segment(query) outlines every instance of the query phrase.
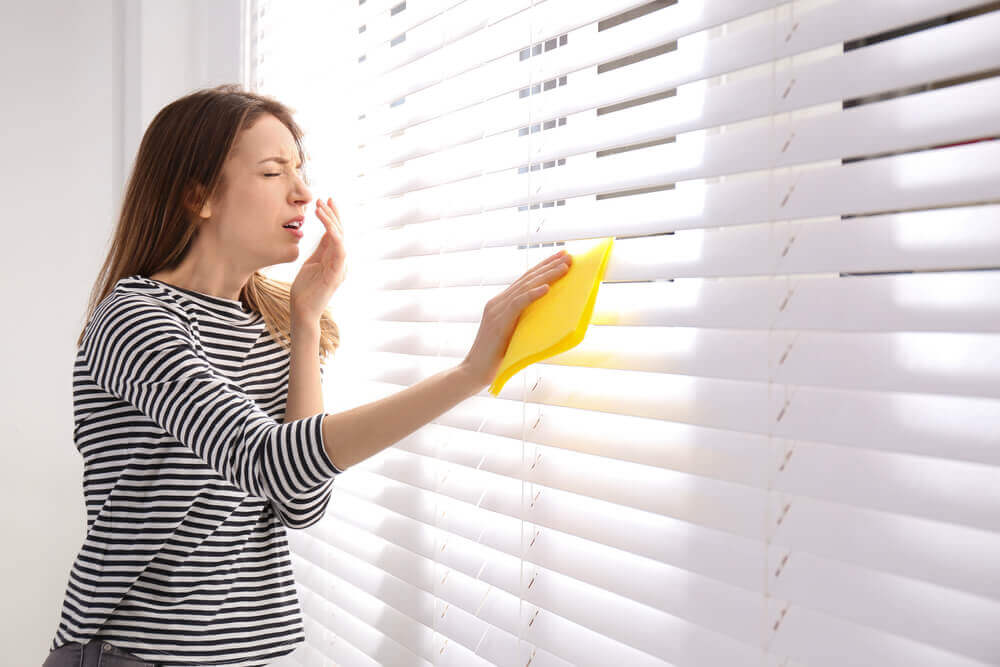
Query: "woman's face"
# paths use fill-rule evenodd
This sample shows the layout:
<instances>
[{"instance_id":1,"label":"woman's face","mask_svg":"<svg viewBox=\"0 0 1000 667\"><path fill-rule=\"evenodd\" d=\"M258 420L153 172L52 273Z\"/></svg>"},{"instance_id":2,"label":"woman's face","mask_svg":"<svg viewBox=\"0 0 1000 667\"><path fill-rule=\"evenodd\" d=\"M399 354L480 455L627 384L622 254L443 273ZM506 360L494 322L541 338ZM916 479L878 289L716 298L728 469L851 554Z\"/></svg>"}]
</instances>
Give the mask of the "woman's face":
<instances>
[{"instance_id":1,"label":"woman's face","mask_svg":"<svg viewBox=\"0 0 1000 667\"><path fill-rule=\"evenodd\" d=\"M203 246L228 265L227 269L246 274L267 266L294 261L298 258L300 237L282 226L295 216L304 216L313 196L304 182L293 135L284 124L271 114L265 114L249 129L241 132L223 167L223 178L226 184L220 196L213 198L208 208L211 221L198 232ZM303 217L303 227L310 218Z\"/></svg>"}]
</instances>

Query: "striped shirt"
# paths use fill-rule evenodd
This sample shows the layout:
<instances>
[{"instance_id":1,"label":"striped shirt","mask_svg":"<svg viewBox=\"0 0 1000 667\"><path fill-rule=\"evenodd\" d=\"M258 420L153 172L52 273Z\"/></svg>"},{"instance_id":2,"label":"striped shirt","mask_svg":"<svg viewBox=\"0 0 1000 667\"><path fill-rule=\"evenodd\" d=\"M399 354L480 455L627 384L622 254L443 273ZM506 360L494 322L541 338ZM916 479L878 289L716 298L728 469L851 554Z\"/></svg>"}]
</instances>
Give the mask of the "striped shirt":
<instances>
[{"instance_id":1,"label":"striped shirt","mask_svg":"<svg viewBox=\"0 0 1000 667\"><path fill-rule=\"evenodd\" d=\"M284 424L290 356L268 333L262 316L240 302L179 288L138 274L120 280L91 316L76 356L73 375L74 441L84 461L83 489L87 518L86 536L69 573L59 627L50 648L100 638L158 665L265 665L295 650L306 638L284 529L311 526L325 514L337 470L323 449L322 413Z\"/></svg>"}]
</instances>

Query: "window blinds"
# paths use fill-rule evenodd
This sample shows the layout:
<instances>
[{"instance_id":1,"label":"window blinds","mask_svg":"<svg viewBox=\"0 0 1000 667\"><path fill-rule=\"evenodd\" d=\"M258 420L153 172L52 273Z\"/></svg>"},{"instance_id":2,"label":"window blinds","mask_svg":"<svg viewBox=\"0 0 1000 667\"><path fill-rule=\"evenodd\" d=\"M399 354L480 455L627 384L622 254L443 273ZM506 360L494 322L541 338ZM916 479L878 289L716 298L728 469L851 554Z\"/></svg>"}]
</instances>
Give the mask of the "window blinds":
<instances>
[{"instance_id":1,"label":"window blinds","mask_svg":"<svg viewBox=\"0 0 1000 667\"><path fill-rule=\"evenodd\" d=\"M284 50L358 77L351 97L355 151L337 156L354 170L351 261L351 282L364 293L359 318L340 322L359 372L327 380L348 387L354 405L379 399L460 361L473 341L485 302L560 245L572 251L606 235L617 239L586 338L578 347L519 372L495 399L484 392L339 477L325 519L307 530L289 532L309 641L293 658L303 665L697 665L1000 665L1000 112L1000 3L931 0L701 1L360 0L335 10L358 31L348 58L333 60L323 42L298 38L305 7L258 2L259 88L279 95L308 87L274 59Z\"/></svg>"}]
</instances>

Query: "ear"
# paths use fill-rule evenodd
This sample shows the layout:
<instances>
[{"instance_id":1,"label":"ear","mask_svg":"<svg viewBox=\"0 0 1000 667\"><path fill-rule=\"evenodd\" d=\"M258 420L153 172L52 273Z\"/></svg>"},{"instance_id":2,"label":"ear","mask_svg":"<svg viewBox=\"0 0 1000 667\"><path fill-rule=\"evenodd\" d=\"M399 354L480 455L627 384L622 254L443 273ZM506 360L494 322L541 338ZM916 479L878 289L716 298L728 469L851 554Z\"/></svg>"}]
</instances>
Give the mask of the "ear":
<instances>
[{"instance_id":1,"label":"ear","mask_svg":"<svg viewBox=\"0 0 1000 667\"><path fill-rule=\"evenodd\" d=\"M185 207L190 214L195 214L198 199L204 196L205 188L198 183L194 183L187 189L184 201ZM209 200L206 200L199 213L197 214L199 218L206 219L211 217L211 208Z\"/></svg>"}]
</instances>

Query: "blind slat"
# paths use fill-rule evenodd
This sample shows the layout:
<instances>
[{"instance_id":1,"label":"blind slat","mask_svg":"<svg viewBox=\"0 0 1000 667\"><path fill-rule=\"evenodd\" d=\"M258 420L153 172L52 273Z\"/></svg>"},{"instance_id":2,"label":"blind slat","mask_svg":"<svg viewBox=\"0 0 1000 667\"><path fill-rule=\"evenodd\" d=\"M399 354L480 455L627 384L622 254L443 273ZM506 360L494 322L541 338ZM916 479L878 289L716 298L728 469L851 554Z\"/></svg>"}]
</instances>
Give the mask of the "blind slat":
<instances>
[{"instance_id":1,"label":"blind slat","mask_svg":"<svg viewBox=\"0 0 1000 667\"><path fill-rule=\"evenodd\" d=\"M988 609L1000 602L996 586L977 575L999 553L995 534L815 500L786 494L752 502L767 518L741 522L734 521L731 509L716 517L719 507L729 507L718 494L725 490L739 491L737 486L672 474L674 480L686 479L683 498L673 499L668 514L656 514L542 485L531 486L533 504L524 529L529 541L540 531L553 530L638 555L759 593L767 592L772 584L761 572L774 573L790 553L803 553L894 577L911 578L919 591L924 584L951 589L955 595L939 589L941 596ZM454 488L439 488L437 494L396 478L404 474L398 465L393 473L360 471L363 483L351 481L341 491L443 531L509 554L520 554L517 528L502 533L484 528L481 518L501 519L505 509L516 508L520 491L515 484L505 493L496 485L481 499L470 491L456 498ZM415 549L397 524L379 524L372 532L405 548ZM890 544L887 554L869 548L879 534L907 534L914 527L921 529L907 538L908 544ZM433 497L448 510L439 516L423 507ZM586 508L589 514L583 519L568 511L574 506ZM749 489L744 490L742 499L760 497ZM378 497L364 483L385 490ZM918 540L931 540L932 547L917 547ZM819 527L809 526L814 520L826 521ZM790 502L796 511L783 512ZM823 607L821 595L814 604Z\"/></svg>"},{"instance_id":2,"label":"blind slat","mask_svg":"<svg viewBox=\"0 0 1000 667\"><path fill-rule=\"evenodd\" d=\"M842 219L821 219L805 222L766 223L711 229L690 230L617 241L613 258L609 261L608 280L618 282L684 278L742 277L831 273L852 273L990 268L1000 267L1000 206L992 205ZM380 260L368 258L359 275L376 290L402 290L508 284L516 280L524 263L523 252L508 247ZM569 243L565 247L573 252L576 244Z\"/></svg>"},{"instance_id":3,"label":"blind slat","mask_svg":"<svg viewBox=\"0 0 1000 667\"><path fill-rule=\"evenodd\" d=\"M378 2L374 0L359 5L355 18L358 27L365 25L365 31L358 33L358 46L365 51L371 51L388 46L388 42L399 33L411 31L420 26L426 29L427 24L443 13L450 11L469 0L422 0L418 2L408 1L403 9L393 14L393 10L403 4L403 0L395 0L391 2ZM514 3L508 2L500 3L509 6Z\"/></svg>"},{"instance_id":4,"label":"blind slat","mask_svg":"<svg viewBox=\"0 0 1000 667\"><path fill-rule=\"evenodd\" d=\"M737 175L714 187L695 182L677 183L668 198L667 220L686 217L702 220L726 216L735 223L772 219L814 218L830 215L865 214L1000 200L1000 140L984 142L843 164L838 159L801 167ZM665 145L600 158L590 157L553 168L522 174L509 171L410 193L403 198L376 200L365 211L375 225L390 226L562 199L660 187L672 183L671 146ZM522 229L532 224L524 219Z\"/></svg>"},{"instance_id":5,"label":"blind slat","mask_svg":"<svg viewBox=\"0 0 1000 667\"><path fill-rule=\"evenodd\" d=\"M474 113L487 119L499 114L515 127L533 119L547 119L586 109L598 108L709 78L785 59L853 39L940 14L941 4L932 0L874 5L863 12L844 11L844 5L855 5L858 0L839 0L791 18L788 27L797 26L785 41L768 22L689 48L679 49L601 74L592 69L563 72L572 83L520 99L518 89L541 82L517 71L514 60L506 65L514 78L500 86L488 78L460 86L452 80L407 97L404 104L397 106L384 105L367 111L362 136L387 135L496 97L493 108L477 108ZM861 50L886 56L888 52L901 56L888 62L894 67L915 66L932 68L923 72L922 82L934 80L933 69L954 66L956 56L963 63L975 63L975 43L985 43L983 49L992 55L980 68L995 69L1000 48L992 37L998 30L1000 17L994 12L909 35ZM791 91L784 92L796 72L780 76L776 71L772 90L781 92L786 102ZM981 3L966 2L955 8Z\"/></svg>"},{"instance_id":6,"label":"blind slat","mask_svg":"<svg viewBox=\"0 0 1000 667\"><path fill-rule=\"evenodd\" d=\"M540 80L653 48L672 40L775 6L778 0L735 0L722 4L697 0L671 5L657 13L657 20L625 22L608 32L594 29L600 19L627 11L643 3L632 0L614 0L582 6L572 0L546 0L514 14L462 39L450 42L432 53L371 80L364 91L366 95L360 106L366 110L417 92L443 82L468 82L480 78L502 77L490 83L495 87L503 80L516 80L514 87L523 84L523 79L511 78L510 73L530 71L532 80ZM521 54L526 47L531 49L530 54Z\"/></svg>"},{"instance_id":7,"label":"blind slat","mask_svg":"<svg viewBox=\"0 0 1000 667\"><path fill-rule=\"evenodd\" d=\"M301 594L303 611L311 617L321 619L323 626L333 632L340 641L345 641L364 655L380 664L410 664L428 667L435 663L420 658L416 653L377 628L373 623L365 621L371 617L368 612L373 606L363 592L350 585L338 586L337 603L329 601L329 596L318 593ZM409 643L414 643L420 639L418 624L393 613L390 607L382 611L396 623L411 631ZM312 583L309 576L310 568L304 566L302 557L294 556L293 565L299 582Z\"/></svg>"},{"instance_id":8,"label":"blind slat","mask_svg":"<svg viewBox=\"0 0 1000 667\"><path fill-rule=\"evenodd\" d=\"M468 633L474 619L481 614L500 635L492 640L509 640L494 649L507 656L518 647L508 639L516 639L520 626L536 622L534 614L521 610L518 596L507 594L492 585L487 588L493 596L489 607L479 606L478 615L471 603L478 601L455 582L469 582L473 577L463 577L458 570L435 566L433 562L402 550L393 550L390 545L379 545L379 549L398 555L408 568L405 572L434 567L434 596L426 595L424 591L394 577L380 576L380 570L367 564L365 558L355 556L359 542L367 540L363 534L355 534L355 539L350 541L340 532L329 526L318 534L328 545L338 547L338 552L330 565L342 565L338 569L349 577L348 581L356 587L366 590L390 607L395 602L412 609L415 600L422 601L423 611L416 622L404 614L406 624L416 627L405 634L412 636L416 631L425 634L424 628L433 627L439 632L449 637L450 643L457 643L464 649L471 649L483 633ZM599 636L590 649L606 656L628 656L638 664L659 666L666 663L603 636ZM572 628L573 622L556 617L549 621L567 634L577 634L581 628ZM359 616L378 619L372 625L390 625L373 612ZM600 664L599 659L581 661L577 655L571 664ZM513 587L527 587L530 582L517 583L517 568L515 564ZM565 661L567 651L563 650L552 663ZM495 577L492 570L488 576L475 577L490 583ZM350 525L339 522L337 526L350 534ZM462 601L472 609L462 609ZM505 602L501 607L496 604L498 600ZM407 637L410 646L414 639ZM424 627L417 626L421 619ZM435 597L442 601L435 603Z\"/></svg>"},{"instance_id":9,"label":"blind slat","mask_svg":"<svg viewBox=\"0 0 1000 667\"><path fill-rule=\"evenodd\" d=\"M393 196L478 176L487 178L504 169L544 165L545 170L556 165L544 163L568 157L567 163L576 164L581 153L640 145L645 142L669 142L655 160L668 166L664 178L676 181L782 167L838 158L883 154L909 149L916 149L985 137L1000 137L1000 122L995 111L1000 105L1000 80L986 80L847 110L810 111L812 115L773 122L760 121L726 129L722 134L691 133L674 137L659 128L653 117L667 118L665 100L637 108L642 116L625 111L580 122L572 119L556 132L543 131L536 137L503 135L435 154L432 158L419 158L402 167L380 171L366 178L366 183L380 185L368 188L371 197ZM475 150L490 155L489 159L473 160ZM898 117L909 118L905 127L898 124ZM525 151L530 148L530 159L524 160ZM640 135L634 127L646 128ZM607 127L613 131L602 131L597 126Z\"/></svg>"},{"instance_id":10,"label":"blind slat","mask_svg":"<svg viewBox=\"0 0 1000 667\"><path fill-rule=\"evenodd\" d=\"M995 334L932 332L855 332L738 330L663 326L634 327L605 325L591 325L584 340L574 348L540 362L540 366L557 365L628 370L860 390L957 395L1000 398L1000 357L997 353L998 340ZM476 327L470 323L435 324L382 321L366 330L364 343L355 348L367 363L392 361L406 365L415 361L367 356L374 352L460 360L475 339ZM855 364L842 364L844 357L855 360Z\"/></svg>"},{"instance_id":11,"label":"blind slat","mask_svg":"<svg viewBox=\"0 0 1000 667\"><path fill-rule=\"evenodd\" d=\"M339 609L335 604L327 601L320 601L317 596L301 586L302 608L308 610L308 614L304 619L304 626L307 637L322 637L315 645L308 643L298 649L297 659L303 664L322 664L324 660L332 660L336 665L344 667L379 667L379 663L365 654L342 637L338 636L315 619L322 615L338 613ZM303 561L293 553L293 564ZM316 648L316 645L322 646L322 650Z\"/></svg>"},{"instance_id":12,"label":"blind slat","mask_svg":"<svg viewBox=\"0 0 1000 667\"><path fill-rule=\"evenodd\" d=\"M758 277L721 280L701 279L679 279L669 282L605 284L597 296L591 321L592 325L673 326L760 330L775 328L844 331L923 331L996 333L1000 327L1000 277L990 272L951 272L918 274L857 276L844 279L837 276ZM459 287L373 293L369 307L373 320L478 322L482 313L473 303L484 303L496 294L496 288ZM939 317L946 308L949 320Z\"/></svg>"},{"instance_id":13,"label":"blind slat","mask_svg":"<svg viewBox=\"0 0 1000 667\"><path fill-rule=\"evenodd\" d=\"M773 564L780 573L767 586L771 596L780 588L788 599L775 601L776 610L790 602L813 609L813 621L828 634L837 633L839 644L873 639L877 634L857 626L856 621L918 638L934 636L935 644L975 641L976 616L986 622L998 609L997 603L947 592L937 587L818 558L795 549ZM754 645L760 628L753 620L753 609L764 602L759 594L715 582L681 569L654 565L646 561L616 561L610 549L595 549L575 538L540 527L532 529L531 574L539 584L535 598L541 608L554 610L580 593L596 595L598 590L608 590L628 599L635 599L702 627ZM463 555L467 541L444 538L440 557L430 548L425 555L441 559L442 564L464 571L470 578L484 576L491 584L506 587L513 602L517 600L518 563L500 554L496 559L476 548L475 555ZM355 546L365 533L350 536L338 531L338 547L366 556ZM950 626L938 619L927 619L922 610L932 605L949 611L948 617L956 619ZM419 558L406 566L401 563L395 574L411 581L408 573L418 569ZM574 605L607 609L609 602L603 598ZM841 618L853 618L855 623L839 621L815 610L816 605ZM562 587L546 594L540 581L554 581ZM497 576L509 562L505 585ZM995 648L986 642L980 649L985 656ZM639 614L634 610L628 616L638 624ZM547 562L562 568L559 572L546 568ZM876 643L894 644L891 638ZM581 588L577 581L594 585ZM567 561L569 552L576 556ZM815 582L828 582L818 587Z\"/></svg>"},{"instance_id":14,"label":"blind slat","mask_svg":"<svg viewBox=\"0 0 1000 667\"><path fill-rule=\"evenodd\" d=\"M624 523L621 529L637 523L653 533L634 537L633 541L647 542L653 554L668 553L658 541L670 533L671 518L726 534L719 539L727 544L748 538L747 548L762 549L762 543L773 544L780 552L774 566L789 553L804 553L897 578L886 596L912 600L931 594L944 606L984 617L995 612L998 601L982 594L989 584L974 581L959 568L971 566L979 570L997 553L996 534L786 494L776 494L770 498L757 490L679 474L664 475L664 480L676 485L677 498L660 499L661 515L619 504L539 483L530 486L531 502L519 511L520 484L494 484L480 500L480 493L463 485L463 477L487 477L449 467L449 479L435 485L439 503L443 497L496 513L522 512L534 525L528 539L547 529L575 534L580 540L603 534L618 515ZM397 503L408 497L410 505L426 503L433 492L405 468L406 454L400 453L387 464L362 468L378 477L365 477L369 483L380 481L395 489ZM447 517L439 515L436 527L472 540L482 540L485 532L481 523L460 522L450 514L456 503L449 503ZM725 574L726 553L718 553L712 562L682 568L704 573L711 578L735 584L739 573ZM865 540L886 531L906 534L910 552L902 544L889 546L890 553L872 552ZM594 528L581 531L571 517L551 513L575 504L593 513ZM625 540L611 528L610 538L597 537L596 543L619 547ZM919 540L942 541L951 539L958 542L918 548ZM508 553L520 553L516 532L505 542L514 547ZM611 552L591 549L597 562L607 558ZM744 582L739 586L763 593L770 589ZM606 576L595 575L589 582L606 587ZM817 593L814 605L823 606L824 595ZM973 546L983 553L960 555ZM610 573L615 567L608 562L601 572ZM691 562L689 558L677 558L678 564ZM736 507L734 501L747 503L748 507ZM357 494L353 483L345 490ZM914 580L912 586L898 577ZM396 506L396 511L412 515ZM821 526L811 525L821 519ZM805 589L795 592L801 597Z\"/></svg>"},{"instance_id":15,"label":"blind slat","mask_svg":"<svg viewBox=\"0 0 1000 667\"><path fill-rule=\"evenodd\" d=\"M510 400L524 399L546 404L687 423L750 433L768 433L779 437L803 439L1000 465L1000 455L990 434L1000 427L1000 401L991 398L856 391L793 385L783 385L783 393L796 399L774 397L771 384L629 371L590 370L590 377L600 376L601 386L577 389L588 369L551 365L538 371L540 380L533 389L523 393L518 385L504 387L498 396ZM388 371L397 380L411 380L413 373ZM911 410L921 411L917 417L908 417Z\"/></svg>"},{"instance_id":16,"label":"blind slat","mask_svg":"<svg viewBox=\"0 0 1000 667\"><path fill-rule=\"evenodd\" d=\"M353 603L344 610L383 635L396 655L391 655L380 646L382 664L412 664L422 660L427 666L441 664L490 666L495 660L516 653L517 636L504 631L490 614L480 618L455 604L447 604L448 592L435 588L433 594L376 567L364 557L358 556L358 541L348 542L346 536L358 533L349 525L335 520L329 524L338 530L322 532L324 553L316 557L306 544L298 544L299 551L307 557L319 558L315 563L323 568L311 578L304 572L301 578L306 586L312 585L321 595L326 592L348 593L341 599ZM485 655L475 653L476 638L492 630L496 633ZM427 559L403 556L400 560L415 569L440 569ZM448 651L442 654L440 635L451 638ZM511 606L516 620L517 602L515 597ZM374 563L383 565L385 555ZM361 543L366 546L373 540L369 538ZM434 576L439 579L441 575L435 571ZM396 553L391 549L386 554Z\"/></svg>"}]
</instances>

